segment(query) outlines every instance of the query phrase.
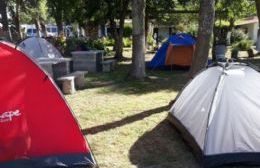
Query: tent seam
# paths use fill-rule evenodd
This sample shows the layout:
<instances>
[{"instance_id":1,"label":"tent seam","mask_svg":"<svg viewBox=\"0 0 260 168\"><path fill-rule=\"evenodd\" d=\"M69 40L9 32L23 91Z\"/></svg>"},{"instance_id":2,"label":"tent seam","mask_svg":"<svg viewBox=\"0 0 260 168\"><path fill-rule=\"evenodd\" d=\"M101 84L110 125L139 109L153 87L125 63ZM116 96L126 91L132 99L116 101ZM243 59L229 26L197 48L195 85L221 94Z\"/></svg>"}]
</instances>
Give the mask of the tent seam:
<instances>
[{"instance_id":1,"label":"tent seam","mask_svg":"<svg viewBox=\"0 0 260 168\"><path fill-rule=\"evenodd\" d=\"M203 150L202 150L204 154L206 147L206 145L208 137L207 134L209 126L209 120L211 115L212 109L214 103L215 97L216 99L216 94L218 90L219 84L220 86L221 77L226 74L224 72L225 68L223 67L222 67L223 69L222 74L219 76L218 83L216 86L213 97L211 102L209 111L207 119L206 131L205 134L204 143Z\"/></svg>"}]
</instances>

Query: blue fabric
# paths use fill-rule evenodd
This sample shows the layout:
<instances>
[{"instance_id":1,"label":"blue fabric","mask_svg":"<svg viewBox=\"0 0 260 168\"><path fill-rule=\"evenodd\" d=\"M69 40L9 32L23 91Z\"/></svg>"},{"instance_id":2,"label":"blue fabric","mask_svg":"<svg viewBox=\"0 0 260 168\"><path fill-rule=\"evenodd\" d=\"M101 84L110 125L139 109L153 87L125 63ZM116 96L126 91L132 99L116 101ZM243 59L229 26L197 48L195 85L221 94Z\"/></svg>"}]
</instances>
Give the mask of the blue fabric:
<instances>
[{"instance_id":1,"label":"blue fabric","mask_svg":"<svg viewBox=\"0 0 260 168\"><path fill-rule=\"evenodd\" d=\"M169 45L169 44L168 40L167 42L163 43L161 47L160 47L151 61L148 65L149 68L161 68L165 66L166 53Z\"/></svg>"},{"instance_id":2,"label":"blue fabric","mask_svg":"<svg viewBox=\"0 0 260 168\"><path fill-rule=\"evenodd\" d=\"M170 37L169 37L168 41L172 44L176 46L188 46L195 45L196 43L196 41L191 35L183 33L179 33L179 34L174 35Z\"/></svg>"},{"instance_id":3,"label":"blue fabric","mask_svg":"<svg viewBox=\"0 0 260 168\"><path fill-rule=\"evenodd\" d=\"M53 156L36 158L26 158L22 160L16 160L3 163L0 162L0 168L76 168L83 167L90 168L95 167L96 164L93 157L91 153L81 153L77 154L69 154L57 156Z\"/></svg>"},{"instance_id":4,"label":"blue fabric","mask_svg":"<svg viewBox=\"0 0 260 168\"><path fill-rule=\"evenodd\" d=\"M162 45L158 50L152 60L148 63L148 67L153 69L158 68L162 68L165 66L165 62L167 51L169 44L172 44L176 46L189 46L194 45L196 44L196 40L191 35L183 33L180 33L169 37L167 41L164 43Z\"/></svg>"}]
</instances>

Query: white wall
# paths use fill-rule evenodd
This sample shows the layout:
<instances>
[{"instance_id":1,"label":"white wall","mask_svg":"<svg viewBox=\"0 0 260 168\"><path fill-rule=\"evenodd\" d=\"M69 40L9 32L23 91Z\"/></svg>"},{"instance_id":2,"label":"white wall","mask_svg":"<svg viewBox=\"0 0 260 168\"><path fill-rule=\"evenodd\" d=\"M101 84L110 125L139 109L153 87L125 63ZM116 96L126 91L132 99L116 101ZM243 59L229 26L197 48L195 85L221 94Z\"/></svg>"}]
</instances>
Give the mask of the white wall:
<instances>
[{"instance_id":1,"label":"white wall","mask_svg":"<svg viewBox=\"0 0 260 168\"><path fill-rule=\"evenodd\" d=\"M257 37L258 27L258 23L254 23L250 24L242 25L239 27L247 29L248 31L248 37L255 42L257 41Z\"/></svg>"}]
</instances>

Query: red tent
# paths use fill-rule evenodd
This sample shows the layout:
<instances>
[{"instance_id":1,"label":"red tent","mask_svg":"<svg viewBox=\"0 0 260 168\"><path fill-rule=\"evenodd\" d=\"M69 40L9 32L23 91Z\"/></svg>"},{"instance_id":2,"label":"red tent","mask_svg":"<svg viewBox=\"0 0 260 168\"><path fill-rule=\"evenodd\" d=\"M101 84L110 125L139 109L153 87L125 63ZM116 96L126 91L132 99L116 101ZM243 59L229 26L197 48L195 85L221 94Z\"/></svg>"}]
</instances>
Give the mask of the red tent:
<instances>
[{"instance_id":1,"label":"red tent","mask_svg":"<svg viewBox=\"0 0 260 168\"><path fill-rule=\"evenodd\" d=\"M53 82L30 58L20 51L10 46L0 42L0 131L0 168L17 168L72 167L93 167L96 165L88 145L71 111L63 97Z\"/></svg>"}]
</instances>

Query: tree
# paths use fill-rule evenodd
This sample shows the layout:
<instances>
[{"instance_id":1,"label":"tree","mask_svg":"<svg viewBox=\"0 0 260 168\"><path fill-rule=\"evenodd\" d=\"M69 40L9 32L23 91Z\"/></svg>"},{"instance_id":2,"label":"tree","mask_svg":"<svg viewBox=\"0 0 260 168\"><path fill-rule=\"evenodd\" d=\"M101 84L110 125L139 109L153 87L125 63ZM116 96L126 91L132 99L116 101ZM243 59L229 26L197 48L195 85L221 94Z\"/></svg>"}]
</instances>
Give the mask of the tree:
<instances>
[{"instance_id":1,"label":"tree","mask_svg":"<svg viewBox=\"0 0 260 168\"><path fill-rule=\"evenodd\" d=\"M128 14L128 12L129 4L130 0L97 0L95 1L91 0L87 0L86 2L85 0L85 16L87 20L93 22L97 24L105 24L108 22L110 25L111 35L115 42L114 48L115 52L115 58L119 61L123 59L123 37L124 31L125 19Z\"/></svg>"},{"instance_id":2,"label":"tree","mask_svg":"<svg viewBox=\"0 0 260 168\"><path fill-rule=\"evenodd\" d=\"M213 30L215 11L214 7L215 3L215 0L201 0L200 4L199 21L199 25L197 43L194 56L192 62L191 70L190 73L191 77L193 77L201 70L207 65L208 56L210 47L210 41Z\"/></svg>"},{"instance_id":3,"label":"tree","mask_svg":"<svg viewBox=\"0 0 260 168\"><path fill-rule=\"evenodd\" d=\"M54 17L58 30L58 34L61 34L63 31L63 23L64 19L63 15L64 11L63 12L64 3L67 1L63 2L63 0L48 0L47 2L47 6L48 4L50 14Z\"/></svg>"},{"instance_id":4,"label":"tree","mask_svg":"<svg viewBox=\"0 0 260 168\"><path fill-rule=\"evenodd\" d=\"M232 29L234 26L236 20L246 17L255 15L255 8L254 1L250 0L237 0L233 1L227 0L216 0L216 13L215 20L220 20L228 21L230 25L230 29Z\"/></svg>"},{"instance_id":5,"label":"tree","mask_svg":"<svg viewBox=\"0 0 260 168\"><path fill-rule=\"evenodd\" d=\"M47 0L47 4L50 15L54 17L58 30L59 36L63 31L63 23L66 21L71 21L72 15L73 15L76 8L78 6L82 5L82 2L79 0Z\"/></svg>"},{"instance_id":6,"label":"tree","mask_svg":"<svg viewBox=\"0 0 260 168\"><path fill-rule=\"evenodd\" d=\"M123 59L123 38L124 28L125 20L127 13L128 6L129 4L129 0L120 0L119 3L119 31L117 31L116 22L115 23L115 18L110 17L110 22L112 30L112 34L115 40L115 49L116 53L115 54L115 58L120 61L121 60Z\"/></svg>"},{"instance_id":7,"label":"tree","mask_svg":"<svg viewBox=\"0 0 260 168\"><path fill-rule=\"evenodd\" d=\"M1 19L3 27L2 27L4 32L7 36L8 40L11 40L10 36L8 35L10 35L9 30L9 26L7 14L7 0L0 0L0 13L2 18Z\"/></svg>"},{"instance_id":8,"label":"tree","mask_svg":"<svg viewBox=\"0 0 260 168\"><path fill-rule=\"evenodd\" d=\"M260 51L260 0L255 0L255 2L257 13L258 18L259 22L259 24L258 27L259 25L257 38L256 49L258 51Z\"/></svg>"},{"instance_id":9,"label":"tree","mask_svg":"<svg viewBox=\"0 0 260 168\"><path fill-rule=\"evenodd\" d=\"M15 30L16 30L15 34L17 38L17 40L18 40L22 39L22 35L20 27L20 14L23 3L24 3L23 0L9 0L9 12L11 16L13 24L15 25Z\"/></svg>"},{"instance_id":10,"label":"tree","mask_svg":"<svg viewBox=\"0 0 260 168\"><path fill-rule=\"evenodd\" d=\"M145 75L145 28L145 0L132 0L132 14L133 34L133 41L132 64L131 77L141 80L144 79Z\"/></svg>"},{"instance_id":11,"label":"tree","mask_svg":"<svg viewBox=\"0 0 260 168\"><path fill-rule=\"evenodd\" d=\"M31 20L35 25L37 31L37 35L38 37L41 36L41 32L43 32L45 37L47 34L45 26L46 15L47 11L46 0L28 0L27 10L32 17Z\"/></svg>"}]
</instances>

